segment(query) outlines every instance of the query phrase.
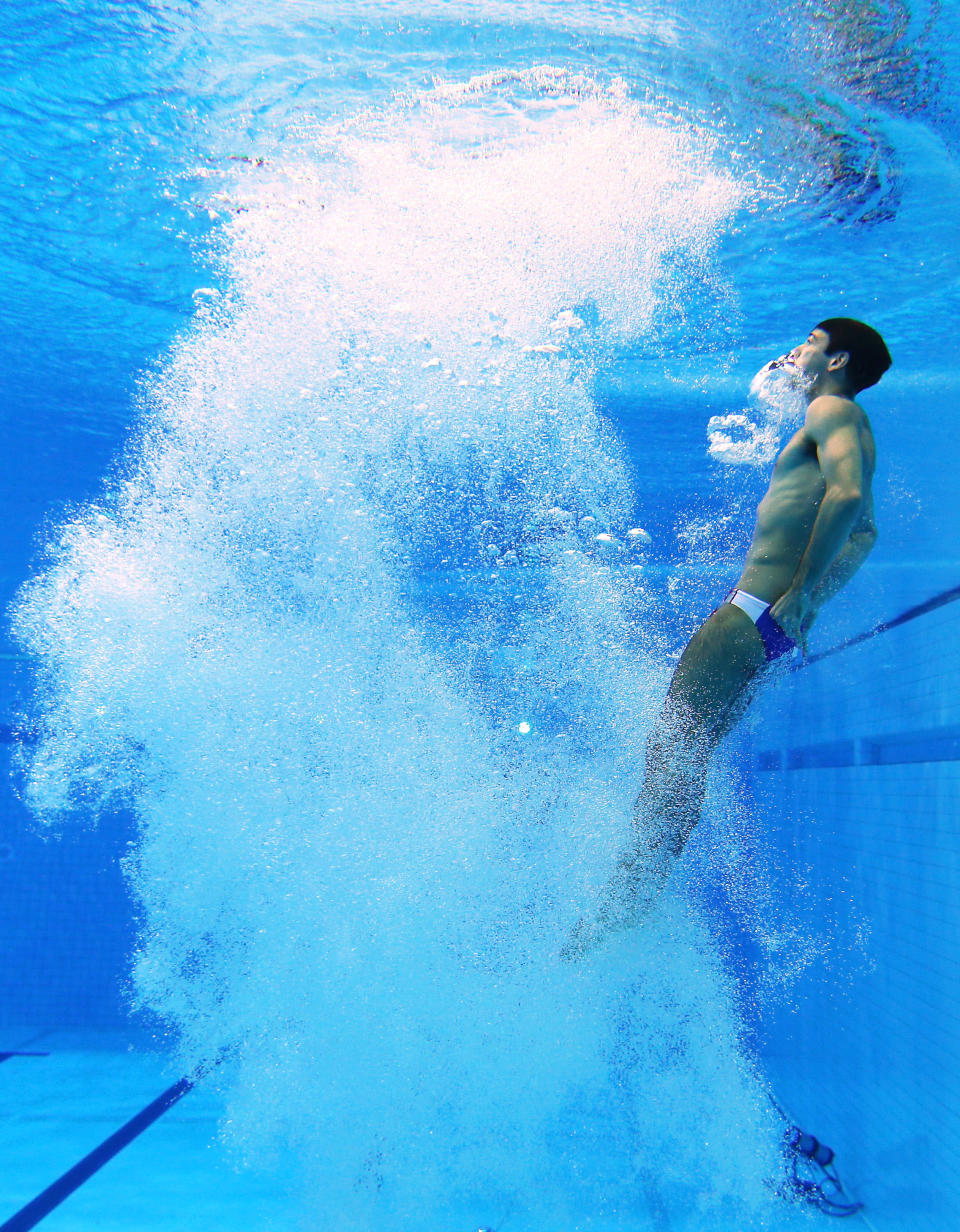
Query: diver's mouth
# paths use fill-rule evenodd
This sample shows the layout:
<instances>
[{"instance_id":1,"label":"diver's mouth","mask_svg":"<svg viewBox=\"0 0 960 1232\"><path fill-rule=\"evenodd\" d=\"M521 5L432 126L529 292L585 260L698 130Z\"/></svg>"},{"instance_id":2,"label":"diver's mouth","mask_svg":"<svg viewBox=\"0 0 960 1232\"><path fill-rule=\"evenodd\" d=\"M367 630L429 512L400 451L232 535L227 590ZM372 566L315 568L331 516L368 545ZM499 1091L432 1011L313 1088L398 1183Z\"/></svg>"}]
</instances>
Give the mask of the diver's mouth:
<instances>
[{"instance_id":1,"label":"diver's mouth","mask_svg":"<svg viewBox=\"0 0 960 1232\"><path fill-rule=\"evenodd\" d=\"M791 395L804 394L810 390L811 378L788 355L784 354L764 364L751 381L750 392L754 397L771 398L777 399L789 391Z\"/></svg>"}]
</instances>

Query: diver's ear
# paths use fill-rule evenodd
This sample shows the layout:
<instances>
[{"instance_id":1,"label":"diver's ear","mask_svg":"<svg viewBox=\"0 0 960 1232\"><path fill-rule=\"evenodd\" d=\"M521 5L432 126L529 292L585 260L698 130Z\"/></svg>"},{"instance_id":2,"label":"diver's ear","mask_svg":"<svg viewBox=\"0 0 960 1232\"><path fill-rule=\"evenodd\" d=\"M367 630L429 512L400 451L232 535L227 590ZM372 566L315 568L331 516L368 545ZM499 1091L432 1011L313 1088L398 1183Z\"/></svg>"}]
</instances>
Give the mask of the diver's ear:
<instances>
[{"instance_id":1,"label":"diver's ear","mask_svg":"<svg viewBox=\"0 0 960 1232\"><path fill-rule=\"evenodd\" d=\"M839 351L829 357L828 366L828 371L836 371L847 365L850 357L848 352L844 351Z\"/></svg>"}]
</instances>

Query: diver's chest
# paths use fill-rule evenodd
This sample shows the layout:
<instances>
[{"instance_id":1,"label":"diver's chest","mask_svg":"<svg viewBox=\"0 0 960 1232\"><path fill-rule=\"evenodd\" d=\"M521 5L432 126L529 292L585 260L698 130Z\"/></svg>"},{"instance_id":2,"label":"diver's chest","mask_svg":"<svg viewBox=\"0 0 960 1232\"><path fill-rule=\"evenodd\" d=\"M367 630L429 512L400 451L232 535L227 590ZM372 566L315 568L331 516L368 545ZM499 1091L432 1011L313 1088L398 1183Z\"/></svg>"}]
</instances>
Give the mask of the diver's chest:
<instances>
[{"instance_id":1,"label":"diver's chest","mask_svg":"<svg viewBox=\"0 0 960 1232\"><path fill-rule=\"evenodd\" d=\"M815 444L801 429L789 440L777 458L774 469L774 478L784 477L791 472L809 472L811 478L820 478L820 469Z\"/></svg>"}]
</instances>

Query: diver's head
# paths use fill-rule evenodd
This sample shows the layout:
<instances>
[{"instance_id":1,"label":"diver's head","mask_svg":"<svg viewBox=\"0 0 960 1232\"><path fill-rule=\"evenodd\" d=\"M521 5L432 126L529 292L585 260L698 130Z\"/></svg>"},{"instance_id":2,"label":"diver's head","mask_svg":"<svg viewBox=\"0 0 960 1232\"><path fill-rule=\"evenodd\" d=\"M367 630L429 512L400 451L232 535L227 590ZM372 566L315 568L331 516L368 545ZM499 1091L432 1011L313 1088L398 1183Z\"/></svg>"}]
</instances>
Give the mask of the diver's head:
<instances>
[{"instance_id":1,"label":"diver's head","mask_svg":"<svg viewBox=\"0 0 960 1232\"><path fill-rule=\"evenodd\" d=\"M890 366L892 361L885 343L878 332L862 322L851 318L838 317L826 319L816 326L804 343L789 352L787 360L803 376L808 396L835 394L852 398L864 389L876 384Z\"/></svg>"}]
</instances>

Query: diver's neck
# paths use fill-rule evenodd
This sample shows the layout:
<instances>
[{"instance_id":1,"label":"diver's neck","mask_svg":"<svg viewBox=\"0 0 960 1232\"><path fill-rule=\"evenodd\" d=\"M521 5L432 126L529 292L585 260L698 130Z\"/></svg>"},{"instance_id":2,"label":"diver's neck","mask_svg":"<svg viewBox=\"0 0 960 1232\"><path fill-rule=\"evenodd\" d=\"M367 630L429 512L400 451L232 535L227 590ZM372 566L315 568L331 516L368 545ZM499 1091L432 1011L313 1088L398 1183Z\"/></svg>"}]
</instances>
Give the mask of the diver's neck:
<instances>
[{"instance_id":1,"label":"diver's neck","mask_svg":"<svg viewBox=\"0 0 960 1232\"><path fill-rule=\"evenodd\" d=\"M806 400L808 405L816 398L824 396L834 396L852 400L852 395L848 390L845 383L837 380L828 374L814 382L812 386L806 391Z\"/></svg>"}]
</instances>

